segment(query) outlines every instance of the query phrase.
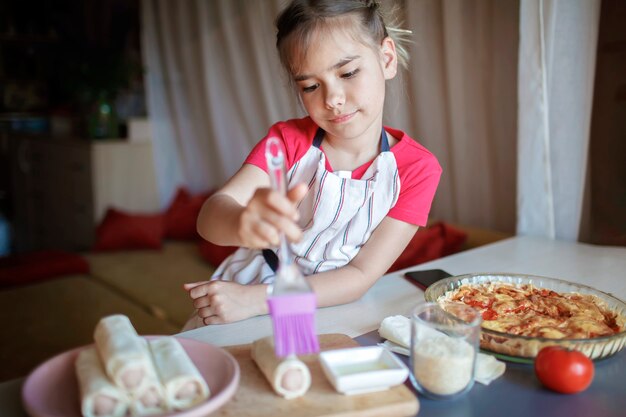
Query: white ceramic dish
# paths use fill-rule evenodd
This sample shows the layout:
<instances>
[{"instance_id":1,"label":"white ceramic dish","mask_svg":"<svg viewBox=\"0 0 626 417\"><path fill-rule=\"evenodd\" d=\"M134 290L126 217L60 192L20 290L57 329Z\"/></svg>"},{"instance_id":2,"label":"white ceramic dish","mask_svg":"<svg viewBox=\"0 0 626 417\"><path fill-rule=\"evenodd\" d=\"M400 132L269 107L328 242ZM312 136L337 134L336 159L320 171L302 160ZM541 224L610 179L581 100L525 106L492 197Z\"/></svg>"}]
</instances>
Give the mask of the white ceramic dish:
<instances>
[{"instance_id":1,"label":"white ceramic dish","mask_svg":"<svg viewBox=\"0 0 626 417\"><path fill-rule=\"evenodd\" d=\"M325 351L319 355L321 365L324 373L338 393L349 395L385 390L404 382L408 376L408 368L391 352L381 346L369 346Z\"/></svg>"}]
</instances>

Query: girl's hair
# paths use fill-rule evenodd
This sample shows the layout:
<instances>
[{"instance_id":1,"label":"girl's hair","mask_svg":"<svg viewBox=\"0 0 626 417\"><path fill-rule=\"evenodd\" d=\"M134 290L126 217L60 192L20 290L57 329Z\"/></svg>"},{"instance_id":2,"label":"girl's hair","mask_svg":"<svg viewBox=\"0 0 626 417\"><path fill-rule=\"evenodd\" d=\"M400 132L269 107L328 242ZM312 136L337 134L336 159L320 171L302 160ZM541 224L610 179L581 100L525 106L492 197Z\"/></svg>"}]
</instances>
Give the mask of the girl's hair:
<instances>
[{"instance_id":1,"label":"girl's hair","mask_svg":"<svg viewBox=\"0 0 626 417\"><path fill-rule=\"evenodd\" d=\"M323 31L338 27L345 28L353 34L358 40L366 43L373 47L378 47L387 36L391 37L395 43L399 64L406 68L408 61L408 54L405 45L411 32L394 27L396 23L391 15L389 24L385 24L386 13L382 11L379 1L371 0L292 0L290 4L279 14L276 20L277 34L276 44L282 64L291 73L297 73L297 63L302 62L314 34L319 30ZM392 16L395 9L388 11Z\"/></svg>"}]
</instances>

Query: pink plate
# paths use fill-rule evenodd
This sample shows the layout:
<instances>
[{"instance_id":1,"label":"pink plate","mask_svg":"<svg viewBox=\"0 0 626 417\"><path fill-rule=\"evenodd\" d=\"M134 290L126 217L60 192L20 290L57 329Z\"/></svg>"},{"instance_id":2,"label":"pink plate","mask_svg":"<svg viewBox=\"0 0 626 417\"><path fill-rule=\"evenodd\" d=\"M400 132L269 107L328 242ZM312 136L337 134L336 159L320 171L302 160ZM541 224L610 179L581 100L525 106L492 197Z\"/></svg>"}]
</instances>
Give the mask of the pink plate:
<instances>
[{"instance_id":1,"label":"pink plate","mask_svg":"<svg viewBox=\"0 0 626 417\"><path fill-rule=\"evenodd\" d=\"M33 417L81 417L79 394L74 364L78 354L84 347L80 347L60 354L50 359L39 366L29 375L22 389L22 400L27 413ZM185 417L205 416L216 410L227 402L234 394L239 384L240 374L239 366L235 359L226 351L218 347L191 339L177 338L180 342L208 384L211 394L207 400L195 407L183 411L163 414L158 416Z\"/></svg>"}]
</instances>

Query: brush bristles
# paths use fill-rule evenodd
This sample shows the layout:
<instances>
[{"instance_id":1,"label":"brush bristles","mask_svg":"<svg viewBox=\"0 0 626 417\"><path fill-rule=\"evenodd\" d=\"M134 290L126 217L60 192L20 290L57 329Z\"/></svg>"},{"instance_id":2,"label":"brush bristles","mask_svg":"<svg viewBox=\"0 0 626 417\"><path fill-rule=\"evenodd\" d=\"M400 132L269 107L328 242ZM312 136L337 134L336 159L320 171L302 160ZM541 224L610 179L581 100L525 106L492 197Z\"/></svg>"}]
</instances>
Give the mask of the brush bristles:
<instances>
[{"instance_id":1,"label":"brush bristles","mask_svg":"<svg viewBox=\"0 0 626 417\"><path fill-rule=\"evenodd\" d=\"M319 344L316 332L315 323L316 302L314 293L305 293L304 294L277 296L269 297L268 300L269 311L272 319L274 334L275 353L277 357L284 357L291 354L304 355L319 352Z\"/></svg>"}]
</instances>

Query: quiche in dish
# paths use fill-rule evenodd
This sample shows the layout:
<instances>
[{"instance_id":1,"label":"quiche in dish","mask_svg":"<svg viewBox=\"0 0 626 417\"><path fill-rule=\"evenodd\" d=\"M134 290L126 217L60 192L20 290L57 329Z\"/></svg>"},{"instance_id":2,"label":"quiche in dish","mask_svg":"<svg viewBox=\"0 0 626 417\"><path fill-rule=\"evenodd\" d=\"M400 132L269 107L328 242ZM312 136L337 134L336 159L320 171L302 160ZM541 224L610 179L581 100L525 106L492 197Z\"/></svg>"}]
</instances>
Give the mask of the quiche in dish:
<instances>
[{"instance_id":1,"label":"quiche in dish","mask_svg":"<svg viewBox=\"0 0 626 417\"><path fill-rule=\"evenodd\" d=\"M481 312L483 319L481 330L481 348L504 355L519 358L532 359L543 346L558 345L581 351L593 359L609 356L622 349L626 341L626 304L615 297L589 287L557 279L525 275L507 274L472 274L444 279L426 289L426 300L438 302L444 309L451 304L460 303L470 305Z\"/></svg>"}]
</instances>

